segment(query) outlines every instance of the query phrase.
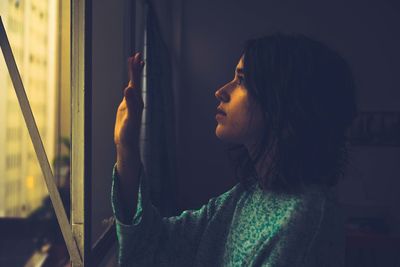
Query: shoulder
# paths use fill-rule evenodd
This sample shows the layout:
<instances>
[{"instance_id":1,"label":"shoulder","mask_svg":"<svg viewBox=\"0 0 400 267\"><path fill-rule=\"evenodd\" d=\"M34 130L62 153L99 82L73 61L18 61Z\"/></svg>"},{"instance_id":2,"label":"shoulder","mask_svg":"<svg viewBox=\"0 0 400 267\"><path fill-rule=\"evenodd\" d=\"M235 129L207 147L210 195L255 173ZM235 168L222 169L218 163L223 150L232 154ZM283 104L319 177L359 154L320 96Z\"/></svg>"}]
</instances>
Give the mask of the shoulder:
<instances>
[{"instance_id":1,"label":"shoulder","mask_svg":"<svg viewBox=\"0 0 400 267\"><path fill-rule=\"evenodd\" d=\"M262 266L305 266L309 267L320 266L332 266L342 267L344 263L344 222L340 205L336 202L336 197L333 191L317 187L309 187L301 193L293 195L278 194L276 198L278 203L285 202L290 202L293 204L289 210L285 220L279 225L279 229L273 239L269 240L263 247L263 252L257 261L263 262Z\"/></svg>"},{"instance_id":2,"label":"shoulder","mask_svg":"<svg viewBox=\"0 0 400 267\"><path fill-rule=\"evenodd\" d=\"M318 231L324 224L335 223L340 223L343 218L343 211L341 206L337 199L335 192L331 189L325 187L313 186L306 189L301 193L292 198L296 200L296 204L291 214L293 226L300 227L304 230L308 229L308 233L312 232L313 233Z\"/></svg>"},{"instance_id":3,"label":"shoulder","mask_svg":"<svg viewBox=\"0 0 400 267\"><path fill-rule=\"evenodd\" d=\"M248 193L249 193L249 189L245 187L242 183L238 182L240 183L235 184L232 188L218 196L211 198L208 202L207 207L209 219L213 218L217 214L225 213L229 211L230 212L234 210L239 200L245 198Z\"/></svg>"},{"instance_id":4,"label":"shoulder","mask_svg":"<svg viewBox=\"0 0 400 267\"><path fill-rule=\"evenodd\" d=\"M286 234L287 242L293 242L303 246L304 248L301 261L307 266L342 266L344 258L344 213L342 207L338 201L335 193L330 189L316 187L312 187L299 196L297 206L292 215ZM328 265L331 263L336 263L333 265Z\"/></svg>"},{"instance_id":5,"label":"shoulder","mask_svg":"<svg viewBox=\"0 0 400 267\"><path fill-rule=\"evenodd\" d=\"M341 205L338 201L337 196L333 189L325 187L316 186L309 188L303 193L299 196L299 204L296 215L300 217L304 217L304 221L308 223L312 223L317 226L321 226L330 222L335 223L342 223L343 217L344 216L343 209Z\"/></svg>"}]
</instances>

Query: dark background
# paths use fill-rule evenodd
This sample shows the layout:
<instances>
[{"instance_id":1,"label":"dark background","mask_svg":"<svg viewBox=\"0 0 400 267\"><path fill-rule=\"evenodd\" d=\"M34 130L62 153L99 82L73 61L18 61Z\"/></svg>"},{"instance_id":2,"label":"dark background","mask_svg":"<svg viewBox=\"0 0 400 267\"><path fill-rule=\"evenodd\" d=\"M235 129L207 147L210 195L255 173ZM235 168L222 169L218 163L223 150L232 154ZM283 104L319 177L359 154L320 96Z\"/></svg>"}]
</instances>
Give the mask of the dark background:
<instances>
[{"instance_id":1,"label":"dark background","mask_svg":"<svg viewBox=\"0 0 400 267\"><path fill-rule=\"evenodd\" d=\"M234 184L233 171L224 150L225 146L215 135L215 110L218 104L213 94L222 85L232 79L235 67L240 55L242 45L246 39L280 31L290 33L302 33L324 42L342 54L349 62L356 78L358 94L358 107L360 111L400 111L400 49L400 4L393 0L368 1L354 0L319 1L311 0L297 1L293 0L235 1L153 0L154 5L161 23L162 34L172 54L176 106L178 151L178 209L198 208L210 198L226 191ZM101 220L111 215L109 194L112 168L115 161L115 152L112 138L116 109L121 99L122 91L126 83L126 57L129 51L126 45L126 35L127 31L125 1L93 1L93 161L93 213L94 237L101 232ZM387 219L398 233L400 222L400 146L367 145L351 147L350 161L345 180L338 185L336 189L349 217L375 217Z\"/></svg>"},{"instance_id":2,"label":"dark background","mask_svg":"<svg viewBox=\"0 0 400 267\"><path fill-rule=\"evenodd\" d=\"M179 147L180 154L179 163L180 204L182 208L198 206L212 196L221 193L231 185L233 173L230 168L222 142L216 138L214 113L218 102L214 96L214 91L232 78L235 66L240 56L241 46L246 39L278 31L290 33L303 33L326 43L341 53L351 64L357 83L359 111L399 111L400 96L399 85L400 56L399 5L394 1L307 1L184 1L182 16L182 27L180 51L174 51L181 54L181 85L179 89L179 102L178 110L180 142ZM382 146L352 147L351 158L347 181L337 186L343 201L349 206L376 207L388 208L394 215L398 215L400 199L398 192L400 187L399 168L400 151L398 147ZM174 11L167 11L171 7L164 1L155 1L161 18L168 22L168 16L173 17ZM166 40L174 38L173 34L166 34ZM176 49L176 45L172 44L170 50ZM169 29L163 24L166 33Z\"/></svg>"}]
</instances>

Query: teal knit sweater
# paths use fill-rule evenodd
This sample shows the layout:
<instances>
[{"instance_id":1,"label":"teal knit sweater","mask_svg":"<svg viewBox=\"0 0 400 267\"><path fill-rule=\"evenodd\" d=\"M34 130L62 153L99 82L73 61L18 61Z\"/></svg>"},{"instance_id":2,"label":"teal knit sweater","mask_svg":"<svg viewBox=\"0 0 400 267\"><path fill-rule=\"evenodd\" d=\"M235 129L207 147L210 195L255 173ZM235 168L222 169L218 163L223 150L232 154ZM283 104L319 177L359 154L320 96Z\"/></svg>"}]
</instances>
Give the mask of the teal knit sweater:
<instances>
[{"instance_id":1,"label":"teal knit sweater","mask_svg":"<svg viewBox=\"0 0 400 267\"><path fill-rule=\"evenodd\" d=\"M207 204L196 210L186 210L178 216L163 218L150 201L148 184L142 164L140 175L140 183L137 210L130 225L120 222L124 212L119 201L118 174L114 165L112 189L112 205L116 223L117 236L119 245L118 258L120 266L180 266L202 266L206 267L219 266L268 266L275 267L282 266L339 267L344 266L344 226L343 215L332 190L315 186L308 187L298 194L292 195L262 190L254 178L249 190L239 183L228 191L217 197L210 199Z\"/></svg>"}]
</instances>

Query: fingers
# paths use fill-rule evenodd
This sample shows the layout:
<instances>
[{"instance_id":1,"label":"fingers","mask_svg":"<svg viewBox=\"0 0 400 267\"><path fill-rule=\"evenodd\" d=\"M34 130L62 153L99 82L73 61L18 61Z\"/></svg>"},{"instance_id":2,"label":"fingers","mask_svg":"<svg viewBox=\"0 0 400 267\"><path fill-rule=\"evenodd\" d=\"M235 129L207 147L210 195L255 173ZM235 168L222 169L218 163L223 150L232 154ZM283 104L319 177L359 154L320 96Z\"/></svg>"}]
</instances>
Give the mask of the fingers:
<instances>
[{"instance_id":1,"label":"fingers","mask_svg":"<svg viewBox=\"0 0 400 267\"><path fill-rule=\"evenodd\" d=\"M128 59L128 70L129 82L128 86L134 87L138 87L140 82L140 75L142 70L144 66L144 61L141 60L141 53L138 52Z\"/></svg>"},{"instance_id":2,"label":"fingers","mask_svg":"<svg viewBox=\"0 0 400 267\"><path fill-rule=\"evenodd\" d=\"M140 82L141 76L141 72L144 66L144 62L141 59L141 53L137 52L133 56L128 58L128 68L129 82L127 86L124 91L124 97L127 106L128 114L133 112L135 113L142 110L144 105L143 100L141 94Z\"/></svg>"}]
</instances>

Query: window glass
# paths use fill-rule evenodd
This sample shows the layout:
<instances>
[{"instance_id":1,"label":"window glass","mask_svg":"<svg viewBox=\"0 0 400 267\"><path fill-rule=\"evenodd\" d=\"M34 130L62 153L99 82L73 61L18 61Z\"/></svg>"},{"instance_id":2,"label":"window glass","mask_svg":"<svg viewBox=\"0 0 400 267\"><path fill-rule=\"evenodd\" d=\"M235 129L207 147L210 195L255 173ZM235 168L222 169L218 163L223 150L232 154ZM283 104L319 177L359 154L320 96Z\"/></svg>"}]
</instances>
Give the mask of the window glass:
<instances>
[{"instance_id":1,"label":"window glass","mask_svg":"<svg viewBox=\"0 0 400 267\"><path fill-rule=\"evenodd\" d=\"M36 123L67 213L69 213L69 169L70 117L70 18L69 1L53 0L1 0L0 5L0 13L25 89ZM0 54L0 203L0 266L54 266L59 263L67 263L69 258L47 190L36 154L34 150L2 52Z\"/></svg>"},{"instance_id":2,"label":"window glass","mask_svg":"<svg viewBox=\"0 0 400 267\"><path fill-rule=\"evenodd\" d=\"M61 74L60 47L61 43L60 32L60 16L58 16L58 3L54 0L7 0L0 3L0 12L21 77L48 157L59 186L66 183L68 156L60 156L68 152L67 146L60 144L61 136L69 138L60 131L62 127L65 133L68 125L60 126L67 121L60 118L60 92ZM0 121L2 126L0 130L0 146L2 152L0 156L0 217L26 217L40 207L48 195L39 165L9 74L2 55L0 62ZM61 88L69 91L69 88Z\"/></svg>"}]
</instances>

